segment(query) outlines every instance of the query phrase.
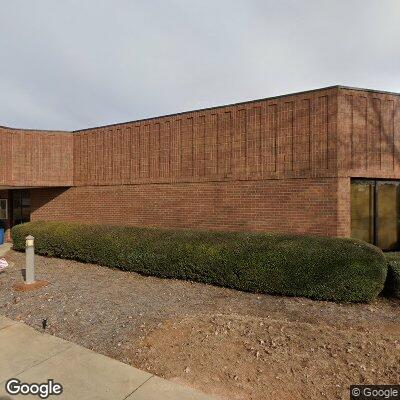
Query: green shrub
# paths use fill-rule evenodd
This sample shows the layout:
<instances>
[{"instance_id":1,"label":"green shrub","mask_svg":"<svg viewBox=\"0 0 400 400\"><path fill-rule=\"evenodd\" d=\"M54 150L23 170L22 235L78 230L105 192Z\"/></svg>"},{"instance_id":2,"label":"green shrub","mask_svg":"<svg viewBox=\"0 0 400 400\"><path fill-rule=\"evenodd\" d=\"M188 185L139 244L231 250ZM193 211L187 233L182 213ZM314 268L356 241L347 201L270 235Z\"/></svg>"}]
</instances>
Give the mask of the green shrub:
<instances>
[{"instance_id":1,"label":"green shrub","mask_svg":"<svg viewBox=\"0 0 400 400\"><path fill-rule=\"evenodd\" d=\"M345 302L361 302L373 300L382 290L385 280L387 268L383 254L378 248L357 240L340 238L327 238L295 235L221 232L205 232L182 230L165 230L153 228L139 228L56 222L32 222L15 226L12 231L15 250L24 250L25 235L31 234L36 237L35 247L38 254L87 262L159 277L185 279L253 292L290 295Z\"/></svg>"},{"instance_id":2,"label":"green shrub","mask_svg":"<svg viewBox=\"0 0 400 400\"><path fill-rule=\"evenodd\" d=\"M400 253L387 253L385 254L387 261L388 267L388 271L385 286L385 292L388 296L400 298Z\"/></svg>"}]
</instances>

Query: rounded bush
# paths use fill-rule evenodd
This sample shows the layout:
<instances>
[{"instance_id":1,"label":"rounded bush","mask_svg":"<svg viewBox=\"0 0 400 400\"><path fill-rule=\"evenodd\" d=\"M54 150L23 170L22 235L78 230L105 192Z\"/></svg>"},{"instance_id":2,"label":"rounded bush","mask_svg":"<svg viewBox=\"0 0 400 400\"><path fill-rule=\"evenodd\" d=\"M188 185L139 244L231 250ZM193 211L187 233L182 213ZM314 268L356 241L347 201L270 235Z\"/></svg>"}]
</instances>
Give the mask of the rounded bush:
<instances>
[{"instance_id":1,"label":"rounded bush","mask_svg":"<svg viewBox=\"0 0 400 400\"><path fill-rule=\"evenodd\" d=\"M213 232L126 227L58 222L46 222L38 221L14 226L12 232L15 250L24 250L25 235L32 234L36 239L36 253L47 256L77 260L159 277L185 279L253 292L299 296L343 302L369 302L383 290L387 268L385 258L381 250L364 242L352 239L316 237L300 235L224 232Z\"/></svg>"},{"instance_id":2,"label":"rounded bush","mask_svg":"<svg viewBox=\"0 0 400 400\"><path fill-rule=\"evenodd\" d=\"M385 285L385 294L392 297L400 298L400 253L387 253L386 256L388 264L388 268L387 277Z\"/></svg>"}]
</instances>

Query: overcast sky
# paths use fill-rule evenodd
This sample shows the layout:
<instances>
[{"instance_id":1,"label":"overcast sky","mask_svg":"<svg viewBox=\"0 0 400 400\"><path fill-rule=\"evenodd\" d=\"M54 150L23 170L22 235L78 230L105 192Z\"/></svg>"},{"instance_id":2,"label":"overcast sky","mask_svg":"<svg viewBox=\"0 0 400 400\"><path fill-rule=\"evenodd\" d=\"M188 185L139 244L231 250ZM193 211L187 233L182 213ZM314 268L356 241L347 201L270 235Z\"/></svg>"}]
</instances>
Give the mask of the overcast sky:
<instances>
[{"instance_id":1,"label":"overcast sky","mask_svg":"<svg viewBox=\"0 0 400 400\"><path fill-rule=\"evenodd\" d=\"M0 124L15 127L72 130L277 95L338 84L400 92L400 0L140 0L0 0Z\"/></svg>"}]
</instances>

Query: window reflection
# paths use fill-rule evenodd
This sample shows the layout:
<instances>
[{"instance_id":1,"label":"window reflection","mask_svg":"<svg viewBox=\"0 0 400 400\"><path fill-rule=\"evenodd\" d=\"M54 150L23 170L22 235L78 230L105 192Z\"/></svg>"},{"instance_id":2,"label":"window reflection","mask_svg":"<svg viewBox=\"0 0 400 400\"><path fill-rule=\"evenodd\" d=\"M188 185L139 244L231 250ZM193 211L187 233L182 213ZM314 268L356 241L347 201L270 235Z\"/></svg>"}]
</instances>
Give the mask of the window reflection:
<instances>
[{"instance_id":1,"label":"window reflection","mask_svg":"<svg viewBox=\"0 0 400 400\"><path fill-rule=\"evenodd\" d=\"M352 237L360 239L376 245L384 250L393 250L399 248L399 205L400 201L399 190L399 181L361 180L353 180L351 187L351 233Z\"/></svg>"}]
</instances>

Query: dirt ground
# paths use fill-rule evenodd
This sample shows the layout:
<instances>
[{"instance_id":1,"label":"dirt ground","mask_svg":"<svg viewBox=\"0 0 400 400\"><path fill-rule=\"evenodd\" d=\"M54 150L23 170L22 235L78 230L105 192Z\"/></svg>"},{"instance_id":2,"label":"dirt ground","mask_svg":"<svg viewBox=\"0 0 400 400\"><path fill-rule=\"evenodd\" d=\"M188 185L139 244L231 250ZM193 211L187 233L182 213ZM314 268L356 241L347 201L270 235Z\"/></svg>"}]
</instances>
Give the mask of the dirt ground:
<instances>
[{"instance_id":1,"label":"dirt ground","mask_svg":"<svg viewBox=\"0 0 400 400\"><path fill-rule=\"evenodd\" d=\"M400 382L400 301L380 299L371 304L346 305L296 298L252 294L190 282L159 279L87 264L49 258L37 257L37 278L50 281L50 285L35 292L14 292L11 288L13 283L21 280L21 268L24 264L24 255L11 251L5 257L12 265L0 275L0 314L26 323L41 331L43 318L48 320L47 332L166 378L188 385L225 399L250 399L254 400L297 399L317 400L324 399L349 399L348 386L355 383L395 384Z\"/></svg>"}]
</instances>

